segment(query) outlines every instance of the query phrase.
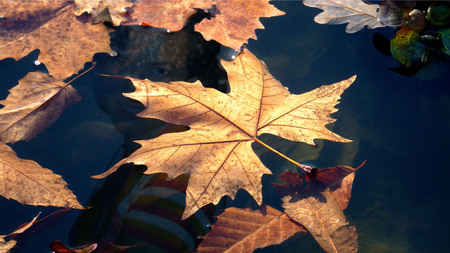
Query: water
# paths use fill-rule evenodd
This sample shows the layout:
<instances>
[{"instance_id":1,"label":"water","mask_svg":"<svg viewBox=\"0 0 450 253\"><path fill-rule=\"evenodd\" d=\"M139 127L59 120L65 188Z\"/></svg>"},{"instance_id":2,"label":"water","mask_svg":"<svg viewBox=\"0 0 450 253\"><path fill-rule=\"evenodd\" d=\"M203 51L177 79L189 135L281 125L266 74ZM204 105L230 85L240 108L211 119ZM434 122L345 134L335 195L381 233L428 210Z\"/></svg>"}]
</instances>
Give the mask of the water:
<instances>
[{"instance_id":1,"label":"water","mask_svg":"<svg viewBox=\"0 0 450 253\"><path fill-rule=\"evenodd\" d=\"M332 131L355 141L349 144L324 141L319 143L321 148L306 147L305 152L297 155L319 167L325 167L342 164L356 167L367 159L366 164L357 171L349 206L345 211L349 223L357 227L361 252L446 252L449 221L448 216L450 190L446 182L449 175L450 127L450 93L448 64L443 66L447 70L439 77L434 79L428 74L417 77L401 76L388 69L398 65L392 57L382 55L373 47L372 38L376 30L390 38L395 31L391 28L361 31L355 34L345 34L344 26L318 25L312 19L321 10L305 7L300 2L282 1L274 4L288 15L262 20L266 30L257 30L258 41L250 40L248 47L258 58L264 60L273 76L294 93L300 93L357 75L355 83L343 93L338 112L332 116L337 119ZM98 104L97 90L99 79L94 73L103 69L99 68L73 83L83 99L64 113L57 122L37 137L28 142L19 142L12 146L20 158L31 159L63 176L82 204L86 206L93 191L99 187L98 181L89 177L107 169L111 160L116 161L121 157L115 154L124 142L124 135L117 130L109 115ZM48 245L53 239L67 243L70 230L81 211L70 210L63 221L34 235L18 248L16 252L50 252ZM45 216L58 208L25 206L13 201L0 198L1 234L9 233L18 225L29 221L41 210ZM6 98L8 89L14 86L16 81L30 70L44 68L33 64L37 56L36 52L16 63L10 59L0 61L0 74L2 82L1 99ZM257 252L322 252L310 235L297 235L281 245L268 247ZM275 207L280 207L280 199L269 183L277 177L265 175L263 179L264 202ZM261 159L276 175L293 166L280 161L275 155L265 154ZM238 206L248 206L249 195L240 190L235 201L226 200L227 204ZM105 60L106 56L96 56L100 66Z\"/></svg>"}]
</instances>

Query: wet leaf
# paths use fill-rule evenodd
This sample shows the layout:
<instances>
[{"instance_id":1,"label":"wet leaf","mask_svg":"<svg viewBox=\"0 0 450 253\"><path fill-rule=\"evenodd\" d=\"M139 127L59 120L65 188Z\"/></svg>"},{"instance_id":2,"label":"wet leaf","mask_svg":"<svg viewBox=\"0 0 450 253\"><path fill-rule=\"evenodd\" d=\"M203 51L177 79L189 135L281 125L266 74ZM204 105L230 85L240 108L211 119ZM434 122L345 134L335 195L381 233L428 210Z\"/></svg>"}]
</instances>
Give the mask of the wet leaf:
<instances>
[{"instance_id":1,"label":"wet leaf","mask_svg":"<svg viewBox=\"0 0 450 253\"><path fill-rule=\"evenodd\" d=\"M121 22L126 21L129 17L126 8L131 8L133 4L128 0L75 0L75 6L74 11L75 15L80 15L86 12L92 17L93 22L98 22L107 21L111 23L116 26L120 25Z\"/></svg>"},{"instance_id":2,"label":"wet leaf","mask_svg":"<svg viewBox=\"0 0 450 253\"><path fill-rule=\"evenodd\" d=\"M435 3L431 4L427 11L427 17L429 22L434 25L439 26L445 26L450 24L450 4L444 2L442 3Z\"/></svg>"},{"instance_id":3,"label":"wet leaf","mask_svg":"<svg viewBox=\"0 0 450 253\"><path fill-rule=\"evenodd\" d=\"M182 29L187 22L189 17L193 15L196 11L196 9L201 9L206 10L211 8L215 4L215 0L157 0L159 1L151 0L136 0L133 4L134 6L131 15L132 21L123 22L122 25L143 25L167 29L172 32Z\"/></svg>"},{"instance_id":4,"label":"wet leaf","mask_svg":"<svg viewBox=\"0 0 450 253\"><path fill-rule=\"evenodd\" d=\"M225 46L239 50L243 44L247 42L249 38L256 40L255 29L264 29L264 26L260 23L259 18L264 17L272 17L286 14L267 2L270 0L249 1L237 0L216 0L216 7L218 14L214 15L211 19L205 19L200 23L195 25L195 30L201 33L206 40L214 40Z\"/></svg>"},{"instance_id":5,"label":"wet leaf","mask_svg":"<svg viewBox=\"0 0 450 253\"><path fill-rule=\"evenodd\" d=\"M22 233L28 229L33 225L40 214L40 212L32 221L23 225L22 225L13 232L8 235L0 235L0 252L3 252L8 253L17 243L17 241L15 240L10 240L6 242L4 239L4 238Z\"/></svg>"},{"instance_id":6,"label":"wet leaf","mask_svg":"<svg viewBox=\"0 0 450 253\"><path fill-rule=\"evenodd\" d=\"M443 45L443 47L442 51L446 54L450 56L450 28L445 28L447 29L440 29L439 32L440 33Z\"/></svg>"},{"instance_id":7,"label":"wet leaf","mask_svg":"<svg viewBox=\"0 0 450 253\"><path fill-rule=\"evenodd\" d=\"M327 187L323 192L318 192L310 187L311 190L306 189L302 194L297 194L293 196L287 196L282 199L286 214L292 219L303 225L312 235L325 252L357 252L358 246L356 230L354 226L348 226L348 223L338 203Z\"/></svg>"},{"instance_id":8,"label":"wet leaf","mask_svg":"<svg viewBox=\"0 0 450 253\"><path fill-rule=\"evenodd\" d=\"M380 6L376 4L369 4L364 1L358 0L303 0L304 4L309 7L319 8L325 10L315 17L314 21L320 24L341 24L348 23L346 30L347 33L354 33L360 31L366 26L371 29L385 26L377 20L377 11Z\"/></svg>"},{"instance_id":9,"label":"wet leaf","mask_svg":"<svg viewBox=\"0 0 450 253\"><path fill-rule=\"evenodd\" d=\"M427 48L422 42L420 34L414 30L408 27L404 27L396 32L394 37L390 43L390 49L393 56L397 61L403 65L410 67L424 62L426 58L427 52Z\"/></svg>"},{"instance_id":10,"label":"wet leaf","mask_svg":"<svg viewBox=\"0 0 450 253\"><path fill-rule=\"evenodd\" d=\"M0 195L8 199L11 198L23 204L47 206L68 207L73 208L84 209L76 199L76 196L67 188L67 184L60 176L53 173L49 170L42 167L34 161L21 159L17 157L15 153L10 147L5 144L0 142Z\"/></svg>"},{"instance_id":11,"label":"wet leaf","mask_svg":"<svg viewBox=\"0 0 450 253\"><path fill-rule=\"evenodd\" d=\"M198 252L252 252L256 249L272 245L280 244L298 232L306 232L306 230L300 225L288 218L286 214L271 207L263 205L259 210L252 211L251 209L227 208L222 214L218 216L218 221L212 226L212 230L206 235L198 248Z\"/></svg>"},{"instance_id":12,"label":"wet leaf","mask_svg":"<svg viewBox=\"0 0 450 253\"><path fill-rule=\"evenodd\" d=\"M21 1L0 1L0 8L5 18L0 20L0 60L11 57L17 60L27 55L32 51L36 49L40 50L38 61L45 64L50 74L58 80L62 80L76 73L84 67L84 63L92 60L94 54L101 52L109 53L111 50L109 45L110 41L109 33L110 29L103 25L96 25L81 22L73 13L74 8L70 1L58 0L38 0L29 5L25 4Z\"/></svg>"},{"instance_id":13,"label":"wet leaf","mask_svg":"<svg viewBox=\"0 0 450 253\"><path fill-rule=\"evenodd\" d=\"M302 175L288 171L279 176L287 184L274 184L285 197L282 198L286 214L292 219L305 227L313 236L322 248L327 252L357 252L358 246L356 230L354 227L349 227L345 217L342 211L346 208L351 197L352 184L355 176L354 172L361 167L364 163L356 169L346 166L338 166L321 169L310 174Z\"/></svg>"},{"instance_id":14,"label":"wet leaf","mask_svg":"<svg viewBox=\"0 0 450 253\"><path fill-rule=\"evenodd\" d=\"M354 81L355 77L330 85L325 85L314 90L300 95L292 94L270 75L266 66L247 50L243 50L233 62L222 61L223 66L227 72L231 90L227 95L211 88L204 88L199 81L195 83L178 82L160 83L130 78L136 88L135 92L126 94L127 97L138 100L147 107L137 116L160 119L169 123L189 126L190 130L183 132L166 134L151 140L137 141L142 147L127 158L122 160L106 172L94 178L103 178L117 170L122 165L128 163L141 164L147 166L146 174L163 172L168 174L169 178L174 178L182 174L189 174L190 178L186 194L186 208L182 218L186 218L203 206L210 203L216 204L225 194L233 198L239 189L244 189L251 194L258 204L262 204L261 183L261 174L271 174L270 170L263 165L252 149L251 144L255 141L265 146L257 137L265 132L291 140L314 144L314 139L325 139L342 142L349 141L328 130L325 126L335 121L329 115L337 111L335 107L342 92Z\"/></svg>"},{"instance_id":15,"label":"wet leaf","mask_svg":"<svg viewBox=\"0 0 450 253\"><path fill-rule=\"evenodd\" d=\"M0 109L0 141L7 143L13 143L22 140L29 140L37 135L56 121L64 110L65 110L81 99L75 89L71 86L41 72L30 72L23 78L19 80L19 84L11 89L8 97L4 100L0 102L4 107Z\"/></svg>"},{"instance_id":16,"label":"wet leaf","mask_svg":"<svg viewBox=\"0 0 450 253\"><path fill-rule=\"evenodd\" d=\"M97 248L97 244L96 243L80 247L75 249L71 249L63 244L62 242L58 241L52 241L49 246L52 251L56 253L88 253L92 252Z\"/></svg>"},{"instance_id":17,"label":"wet leaf","mask_svg":"<svg viewBox=\"0 0 450 253\"><path fill-rule=\"evenodd\" d=\"M413 10L416 4L415 1L401 1L383 0L380 9L377 14L378 21L388 26L398 27L406 23L410 12Z\"/></svg>"}]
</instances>

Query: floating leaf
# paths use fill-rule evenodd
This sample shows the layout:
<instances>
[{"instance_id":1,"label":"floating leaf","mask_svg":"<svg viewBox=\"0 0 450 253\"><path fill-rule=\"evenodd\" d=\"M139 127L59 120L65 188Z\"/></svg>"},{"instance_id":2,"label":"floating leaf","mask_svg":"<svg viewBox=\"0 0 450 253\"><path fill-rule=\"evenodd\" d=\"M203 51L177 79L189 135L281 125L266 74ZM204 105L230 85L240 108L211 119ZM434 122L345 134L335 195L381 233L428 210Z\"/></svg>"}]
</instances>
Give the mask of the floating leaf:
<instances>
[{"instance_id":1,"label":"floating leaf","mask_svg":"<svg viewBox=\"0 0 450 253\"><path fill-rule=\"evenodd\" d=\"M383 0L380 9L377 14L378 21L388 26L398 27L406 23L410 12L413 10L416 4L415 1L401 1Z\"/></svg>"},{"instance_id":2,"label":"floating leaf","mask_svg":"<svg viewBox=\"0 0 450 253\"><path fill-rule=\"evenodd\" d=\"M218 13L212 19L205 19L200 23L195 25L195 30L201 33L206 40L214 40L225 46L239 50L243 44L247 42L249 38L256 39L255 29L264 29L264 27L259 20L260 17L270 17L284 15L285 13L279 10L269 3L269 0L248 1L244 0L216 0L216 8Z\"/></svg>"},{"instance_id":3,"label":"floating leaf","mask_svg":"<svg viewBox=\"0 0 450 253\"><path fill-rule=\"evenodd\" d=\"M427 11L427 17L429 22L434 25L439 26L445 26L450 24L450 5L447 3L434 3L429 6L429 7Z\"/></svg>"},{"instance_id":4,"label":"floating leaf","mask_svg":"<svg viewBox=\"0 0 450 253\"><path fill-rule=\"evenodd\" d=\"M218 216L218 221L212 226L212 230L206 235L198 248L198 252L252 252L258 248L263 248L270 245L280 244L298 232L306 232L306 230L300 225L288 218L286 214L271 207L263 205L259 210L252 211L251 209L227 208L222 214Z\"/></svg>"},{"instance_id":5,"label":"floating leaf","mask_svg":"<svg viewBox=\"0 0 450 253\"><path fill-rule=\"evenodd\" d=\"M360 0L302 0L305 6L319 8L325 10L314 18L315 22L322 24L341 24L348 23L346 30L347 33L354 33L361 30L366 26L371 29L386 26L377 20L377 11L380 6L376 4L369 4Z\"/></svg>"},{"instance_id":6,"label":"floating leaf","mask_svg":"<svg viewBox=\"0 0 450 253\"><path fill-rule=\"evenodd\" d=\"M206 10L211 8L215 4L215 0L139 0L133 2L134 6L131 15L132 19L131 21L123 22L122 25L142 25L168 29L170 31L177 31L183 28L187 22L189 17L193 15L196 11L196 9L202 9Z\"/></svg>"},{"instance_id":7,"label":"floating leaf","mask_svg":"<svg viewBox=\"0 0 450 253\"><path fill-rule=\"evenodd\" d=\"M103 52L109 53L111 50L109 45L110 41L109 33L110 29L103 25L94 25L79 21L73 13L74 5L69 5L71 1L57 0L39 0L32 3L28 2L25 4L21 1L0 1L0 9L5 18L0 20L0 60L6 58L11 57L17 60L27 55L32 51L36 49L40 50L38 61L44 63L50 74L58 80L62 80L76 73L84 67L84 63L92 60L94 53ZM29 5L34 8L29 9Z\"/></svg>"},{"instance_id":8,"label":"floating leaf","mask_svg":"<svg viewBox=\"0 0 450 253\"><path fill-rule=\"evenodd\" d=\"M425 61L427 53L427 48L422 42L420 34L414 30L408 27L404 27L396 32L394 37L390 43L390 49L393 56L399 63L408 67L416 65Z\"/></svg>"},{"instance_id":9,"label":"floating leaf","mask_svg":"<svg viewBox=\"0 0 450 253\"><path fill-rule=\"evenodd\" d=\"M21 159L17 157L15 153L10 147L5 144L0 142L0 194L9 200L11 198L23 204L34 205L49 206L66 207L84 209L77 200L75 195L67 188L67 184L60 176L53 173L49 170L42 167L34 161Z\"/></svg>"},{"instance_id":10,"label":"floating leaf","mask_svg":"<svg viewBox=\"0 0 450 253\"><path fill-rule=\"evenodd\" d=\"M261 175L272 173L261 162L250 146L254 141L266 145L256 137L264 133L270 133L291 140L314 144L313 140L317 138L343 142L349 141L328 130L325 126L335 121L330 115L338 110L334 107L338 102L341 93L354 81L355 77L299 95L292 94L269 74L266 66L247 50L243 50L233 62L222 61L223 66L227 72L231 90L227 95L211 88L204 88L199 82L193 83L178 82L162 83L130 78L137 90L133 93L126 94L127 97L138 100L147 107L137 116L160 119L169 123L189 126L191 129L185 132L166 134L151 140L137 141L142 147L127 158L122 160L106 172L94 178L103 178L117 170L122 164L133 163L147 166L146 174L163 172L168 174L170 179L186 173L190 175L186 196L186 208L182 218L188 217L201 207L210 203L216 204L222 196L229 195L233 199L238 189L244 189L250 193L258 204L262 204L261 185Z\"/></svg>"},{"instance_id":11,"label":"floating leaf","mask_svg":"<svg viewBox=\"0 0 450 253\"><path fill-rule=\"evenodd\" d=\"M450 28L445 28L447 29L440 29L439 32L440 33L443 45L443 47L442 51L446 54L450 56Z\"/></svg>"},{"instance_id":12,"label":"floating leaf","mask_svg":"<svg viewBox=\"0 0 450 253\"><path fill-rule=\"evenodd\" d=\"M40 72L30 72L25 77L20 80L18 85L12 88L8 97L0 103L6 107L0 109L0 140L6 143L13 143L20 140L29 140L51 125L57 120L64 110L65 110L81 99L75 89L67 83L57 81L52 77Z\"/></svg>"},{"instance_id":13,"label":"floating leaf","mask_svg":"<svg viewBox=\"0 0 450 253\"><path fill-rule=\"evenodd\" d=\"M128 19L126 8L131 8L133 4L128 0L75 0L75 6L74 11L75 15L80 15L86 12L94 19L94 22L107 21L111 22L113 25L118 26L122 22ZM106 13L106 17L98 18L101 16Z\"/></svg>"},{"instance_id":14,"label":"floating leaf","mask_svg":"<svg viewBox=\"0 0 450 253\"><path fill-rule=\"evenodd\" d=\"M22 225L13 232L8 235L0 235L0 252L8 253L17 243L17 241L15 240L10 240L7 242L5 242L4 238L10 236L16 235L22 233L33 225L40 214L40 212L32 221L26 224Z\"/></svg>"}]
</instances>

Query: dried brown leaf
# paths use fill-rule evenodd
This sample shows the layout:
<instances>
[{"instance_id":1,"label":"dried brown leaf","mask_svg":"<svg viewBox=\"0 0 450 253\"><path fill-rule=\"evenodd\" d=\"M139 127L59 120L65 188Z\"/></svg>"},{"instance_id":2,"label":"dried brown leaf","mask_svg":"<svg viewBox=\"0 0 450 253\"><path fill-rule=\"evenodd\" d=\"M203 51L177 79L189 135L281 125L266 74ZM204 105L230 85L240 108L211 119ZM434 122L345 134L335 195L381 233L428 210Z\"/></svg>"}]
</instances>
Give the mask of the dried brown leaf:
<instances>
[{"instance_id":1,"label":"dried brown leaf","mask_svg":"<svg viewBox=\"0 0 450 253\"><path fill-rule=\"evenodd\" d=\"M264 17L270 17L284 15L285 13L279 10L269 3L269 0L248 1L249 0L216 0L216 7L219 13L210 19L203 19L200 23L195 25L195 30L201 33L206 40L214 40L225 46L239 50L243 44L247 42L249 38L256 40L255 29L264 29L264 26L260 23L259 18Z\"/></svg>"},{"instance_id":2,"label":"dried brown leaf","mask_svg":"<svg viewBox=\"0 0 450 253\"><path fill-rule=\"evenodd\" d=\"M119 26L121 22L125 21L129 18L127 13L126 8L131 8L133 4L128 0L75 0L75 4L74 13L79 16L85 12L89 13L93 20L98 22L103 21L107 21L111 22L114 26ZM100 15L101 17L104 13L107 16L99 18Z\"/></svg>"},{"instance_id":3,"label":"dried brown leaf","mask_svg":"<svg viewBox=\"0 0 450 253\"><path fill-rule=\"evenodd\" d=\"M358 248L357 234L355 226L349 226L347 221L338 202L328 188L321 192L316 191L314 188L310 188L293 196L287 196L283 197L283 206L287 215L292 219L303 225L312 235L321 247L327 252L357 252Z\"/></svg>"},{"instance_id":4,"label":"dried brown leaf","mask_svg":"<svg viewBox=\"0 0 450 253\"><path fill-rule=\"evenodd\" d=\"M58 0L39 0L29 4L34 7L28 10L28 1L26 5L21 1L0 1L0 7L5 18L0 20L0 60L11 57L17 60L27 55L32 51L36 49L40 50L38 61L45 64L50 74L58 80L62 80L76 73L84 67L84 63L92 60L94 53L103 52L109 53L111 50L109 45L110 41L109 33L110 29L101 24L95 25L88 23L84 23L77 19L73 12L74 7L70 1Z\"/></svg>"},{"instance_id":5,"label":"dried brown leaf","mask_svg":"<svg viewBox=\"0 0 450 253\"><path fill-rule=\"evenodd\" d=\"M319 8L325 10L315 17L314 21L320 24L341 24L348 23L346 30L347 33L354 33L361 30L366 26L371 29L379 27L384 27L385 25L377 21L377 11L380 6L376 4L367 3L366 1L358 0L302 0L305 6Z\"/></svg>"},{"instance_id":6,"label":"dried brown leaf","mask_svg":"<svg viewBox=\"0 0 450 253\"><path fill-rule=\"evenodd\" d=\"M76 103L80 98L74 88L66 83L56 80L52 77L40 72L30 72L25 77L20 80L18 85L12 88L8 97L0 103L6 107L0 109L0 141L7 143L13 143L20 140L29 140L37 135L57 120L64 110Z\"/></svg>"},{"instance_id":7,"label":"dried brown leaf","mask_svg":"<svg viewBox=\"0 0 450 253\"><path fill-rule=\"evenodd\" d=\"M170 31L177 31L183 28L189 17L195 13L197 8L206 10L212 7L215 2L214 0L136 0L131 14L132 20L124 22L120 25L139 25L141 24L154 27L167 29Z\"/></svg>"},{"instance_id":8,"label":"dried brown leaf","mask_svg":"<svg viewBox=\"0 0 450 253\"><path fill-rule=\"evenodd\" d=\"M263 248L270 245L280 244L298 232L306 232L306 230L300 225L288 218L286 214L271 207L263 205L259 210L252 211L251 209L228 208L222 214L218 216L218 221L212 226L212 230L206 235L198 248L198 252L252 252L258 248Z\"/></svg>"},{"instance_id":9,"label":"dried brown leaf","mask_svg":"<svg viewBox=\"0 0 450 253\"><path fill-rule=\"evenodd\" d=\"M67 207L74 208L83 209L80 203L76 200L76 196L67 188L67 184L60 176L55 174L48 169L42 167L34 161L21 159L17 157L15 153L10 147L5 144L0 142L0 194L9 200L11 198L23 204L47 206Z\"/></svg>"},{"instance_id":10,"label":"dried brown leaf","mask_svg":"<svg viewBox=\"0 0 450 253\"><path fill-rule=\"evenodd\" d=\"M338 103L341 93L354 81L355 77L330 85L320 87L312 91L299 95L292 94L270 75L265 64L245 49L233 62L222 61L223 66L227 72L231 90L227 95L211 88L204 88L200 82L192 83L180 82L160 83L130 78L137 91L125 95L139 101L147 107L138 116L152 118L157 118L173 124L186 125L192 128L187 132L165 134L152 140L137 141L142 147L104 173L94 178L103 178L117 170L122 164L133 163L147 166L146 174L157 173L167 173L170 179L182 174L189 174L190 178L186 194L186 208L182 218L188 217L201 207L210 203L216 204L222 196L228 195L233 199L238 189L244 189L251 194L258 204L262 204L261 183L261 174L271 174L270 170L264 166L251 148L253 142L263 143L256 137L264 133L270 133L291 140L314 144L313 140L319 138L343 142L349 141L328 130L325 125L336 121L329 116L338 109L333 107Z\"/></svg>"}]
</instances>

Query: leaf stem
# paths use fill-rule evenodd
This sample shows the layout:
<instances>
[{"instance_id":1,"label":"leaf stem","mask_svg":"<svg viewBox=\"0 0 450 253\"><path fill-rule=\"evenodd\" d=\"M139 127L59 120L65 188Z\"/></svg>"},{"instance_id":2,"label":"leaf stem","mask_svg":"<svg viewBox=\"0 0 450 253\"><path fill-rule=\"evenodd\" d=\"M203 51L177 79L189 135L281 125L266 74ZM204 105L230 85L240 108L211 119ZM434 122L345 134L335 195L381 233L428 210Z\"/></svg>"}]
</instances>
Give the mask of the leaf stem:
<instances>
[{"instance_id":1,"label":"leaf stem","mask_svg":"<svg viewBox=\"0 0 450 253\"><path fill-rule=\"evenodd\" d=\"M311 173L312 170L316 168L310 166L301 164L295 161L281 153L268 145L261 141L255 137L253 139L257 142L273 152L290 162L303 170L308 173Z\"/></svg>"}]
</instances>

